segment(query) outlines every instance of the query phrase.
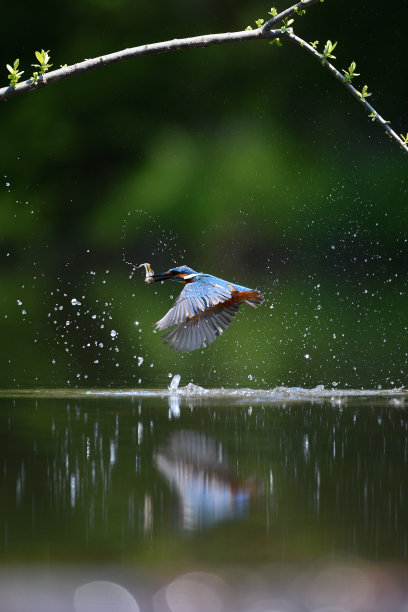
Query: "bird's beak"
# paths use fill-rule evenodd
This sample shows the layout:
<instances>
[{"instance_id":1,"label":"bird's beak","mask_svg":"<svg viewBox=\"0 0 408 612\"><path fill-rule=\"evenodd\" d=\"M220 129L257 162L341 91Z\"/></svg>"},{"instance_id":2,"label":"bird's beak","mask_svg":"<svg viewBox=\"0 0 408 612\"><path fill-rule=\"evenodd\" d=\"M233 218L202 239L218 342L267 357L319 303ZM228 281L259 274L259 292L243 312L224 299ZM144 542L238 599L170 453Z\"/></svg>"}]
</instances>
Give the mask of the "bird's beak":
<instances>
[{"instance_id":1,"label":"bird's beak","mask_svg":"<svg viewBox=\"0 0 408 612\"><path fill-rule=\"evenodd\" d=\"M154 274L151 276L145 279L145 282L149 282L149 283L161 281L164 281L174 277L167 271L167 272L160 273Z\"/></svg>"}]
</instances>

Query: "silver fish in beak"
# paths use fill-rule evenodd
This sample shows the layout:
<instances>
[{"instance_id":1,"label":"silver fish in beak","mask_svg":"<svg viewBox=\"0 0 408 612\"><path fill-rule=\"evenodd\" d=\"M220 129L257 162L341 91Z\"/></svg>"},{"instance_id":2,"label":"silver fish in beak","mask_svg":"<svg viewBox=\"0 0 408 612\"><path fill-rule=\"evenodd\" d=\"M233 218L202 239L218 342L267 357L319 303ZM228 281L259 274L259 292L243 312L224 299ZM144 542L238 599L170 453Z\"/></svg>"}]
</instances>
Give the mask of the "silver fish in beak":
<instances>
[{"instance_id":1,"label":"silver fish in beak","mask_svg":"<svg viewBox=\"0 0 408 612\"><path fill-rule=\"evenodd\" d=\"M144 266L146 274L145 281L146 283L150 283L154 281L153 280L154 272L149 263L143 263L136 267L140 268Z\"/></svg>"}]
</instances>

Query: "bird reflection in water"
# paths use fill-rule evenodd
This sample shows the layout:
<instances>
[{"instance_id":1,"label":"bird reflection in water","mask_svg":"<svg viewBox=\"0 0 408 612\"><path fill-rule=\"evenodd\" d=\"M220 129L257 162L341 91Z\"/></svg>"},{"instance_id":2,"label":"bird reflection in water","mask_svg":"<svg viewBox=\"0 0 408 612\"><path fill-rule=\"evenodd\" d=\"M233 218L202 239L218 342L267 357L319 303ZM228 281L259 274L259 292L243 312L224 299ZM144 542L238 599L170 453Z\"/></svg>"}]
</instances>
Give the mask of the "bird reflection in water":
<instances>
[{"instance_id":1,"label":"bird reflection in water","mask_svg":"<svg viewBox=\"0 0 408 612\"><path fill-rule=\"evenodd\" d=\"M182 529L194 530L209 526L222 521L241 518L248 512L251 499L260 495L262 484L257 478L253 477L243 481L239 480L223 450L222 445L211 438L197 432L181 430L171 435L159 449L155 456L155 462L158 469L177 493L180 507L179 518Z\"/></svg>"}]
</instances>

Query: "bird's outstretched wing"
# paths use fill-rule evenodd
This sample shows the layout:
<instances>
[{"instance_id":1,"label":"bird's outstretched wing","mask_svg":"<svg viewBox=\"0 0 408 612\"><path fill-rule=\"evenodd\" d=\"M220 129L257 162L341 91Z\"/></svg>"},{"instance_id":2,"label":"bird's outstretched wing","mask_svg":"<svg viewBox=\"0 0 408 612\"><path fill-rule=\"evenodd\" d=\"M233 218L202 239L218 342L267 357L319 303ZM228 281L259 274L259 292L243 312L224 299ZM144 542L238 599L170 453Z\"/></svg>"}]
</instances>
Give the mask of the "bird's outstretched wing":
<instances>
[{"instance_id":1,"label":"bird's outstretched wing","mask_svg":"<svg viewBox=\"0 0 408 612\"><path fill-rule=\"evenodd\" d=\"M224 286L204 277L198 281L186 284L173 306L163 318L156 323L156 329L162 330L177 324L186 322L201 313L224 302L228 301L231 297L231 290L228 286Z\"/></svg>"},{"instance_id":2,"label":"bird's outstretched wing","mask_svg":"<svg viewBox=\"0 0 408 612\"><path fill-rule=\"evenodd\" d=\"M203 277L198 281L186 284L183 290L171 309L161 320L156 323L156 328L160 330L175 326L172 330L163 335L165 339L165 344L169 344L171 348L180 351L192 351L211 344L228 326L238 311L239 305L230 302L233 288L226 283L222 284L213 279Z\"/></svg>"},{"instance_id":3,"label":"bird's outstretched wing","mask_svg":"<svg viewBox=\"0 0 408 612\"><path fill-rule=\"evenodd\" d=\"M227 328L238 311L240 305L227 302L224 304L218 304L207 310L201 310L198 314L179 323L171 330L162 336L165 340L164 344L169 344L172 349L183 352L195 350L209 345Z\"/></svg>"}]
</instances>

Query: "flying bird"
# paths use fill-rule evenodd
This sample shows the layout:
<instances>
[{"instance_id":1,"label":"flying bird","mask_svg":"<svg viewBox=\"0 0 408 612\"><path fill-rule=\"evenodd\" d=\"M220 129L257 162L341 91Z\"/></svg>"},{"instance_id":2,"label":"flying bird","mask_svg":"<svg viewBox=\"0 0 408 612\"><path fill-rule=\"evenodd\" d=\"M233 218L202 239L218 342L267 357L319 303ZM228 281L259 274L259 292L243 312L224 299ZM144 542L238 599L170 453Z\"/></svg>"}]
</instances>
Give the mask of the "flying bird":
<instances>
[{"instance_id":1,"label":"flying bird","mask_svg":"<svg viewBox=\"0 0 408 612\"><path fill-rule=\"evenodd\" d=\"M177 351L188 352L208 346L227 328L237 313L240 305L244 302L255 308L264 301L264 296L257 290L242 286L205 273L197 272L185 265L172 268L166 272L155 274L150 265L146 263L139 265L145 267L146 273L145 283L169 280L183 283L184 287L174 304L165 316L156 323L156 329L161 330L172 328L162 336L165 340L164 344Z\"/></svg>"}]
</instances>

